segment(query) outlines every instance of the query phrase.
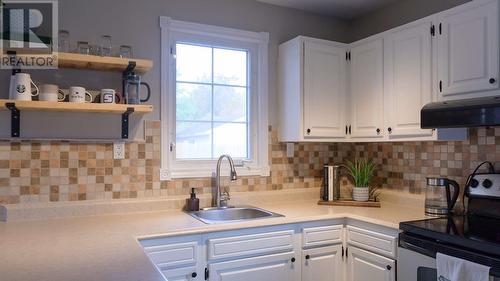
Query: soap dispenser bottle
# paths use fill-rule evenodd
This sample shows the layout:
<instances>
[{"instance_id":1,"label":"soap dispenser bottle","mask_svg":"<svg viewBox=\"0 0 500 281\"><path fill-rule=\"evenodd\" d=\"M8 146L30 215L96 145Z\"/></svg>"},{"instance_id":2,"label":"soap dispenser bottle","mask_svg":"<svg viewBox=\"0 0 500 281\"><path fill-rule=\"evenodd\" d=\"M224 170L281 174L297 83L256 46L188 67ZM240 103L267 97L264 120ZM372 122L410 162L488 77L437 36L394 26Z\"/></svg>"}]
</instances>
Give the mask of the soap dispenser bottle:
<instances>
[{"instance_id":1,"label":"soap dispenser bottle","mask_svg":"<svg viewBox=\"0 0 500 281\"><path fill-rule=\"evenodd\" d=\"M199 198L196 198L195 188L192 188L190 196L191 197L187 199L186 209L188 212L195 211L199 211Z\"/></svg>"}]
</instances>

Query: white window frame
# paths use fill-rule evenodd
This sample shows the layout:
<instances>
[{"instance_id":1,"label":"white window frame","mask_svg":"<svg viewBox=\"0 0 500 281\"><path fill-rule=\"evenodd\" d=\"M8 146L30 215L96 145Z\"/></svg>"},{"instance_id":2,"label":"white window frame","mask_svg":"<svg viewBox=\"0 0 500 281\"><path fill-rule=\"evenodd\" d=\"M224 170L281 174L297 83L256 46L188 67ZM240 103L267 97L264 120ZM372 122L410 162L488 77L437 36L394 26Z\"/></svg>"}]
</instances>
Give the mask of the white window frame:
<instances>
[{"instance_id":1,"label":"white window frame","mask_svg":"<svg viewBox=\"0 0 500 281\"><path fill-rule=\"evenodd\" d=\"M243 176L257 175L262 176L270 176L268 154L268 56L269 34L265 32L253 32L196 23L174 20L168 17L160 17L161 39L161 158L160 180L168 180L179 178L189 178L212 177L215 170L217 160L176 160L174 154L170 152L175 150L175 124L176 120L175 113L175 56L173 52L177 37L201 39L207 44L216 44L220 42L228 42L245 46L250 46L250 56L255 57L249 83L251 89L250 98L249 131L250 161L236 161L238 175Z\"/></svg>"}]
</instances>

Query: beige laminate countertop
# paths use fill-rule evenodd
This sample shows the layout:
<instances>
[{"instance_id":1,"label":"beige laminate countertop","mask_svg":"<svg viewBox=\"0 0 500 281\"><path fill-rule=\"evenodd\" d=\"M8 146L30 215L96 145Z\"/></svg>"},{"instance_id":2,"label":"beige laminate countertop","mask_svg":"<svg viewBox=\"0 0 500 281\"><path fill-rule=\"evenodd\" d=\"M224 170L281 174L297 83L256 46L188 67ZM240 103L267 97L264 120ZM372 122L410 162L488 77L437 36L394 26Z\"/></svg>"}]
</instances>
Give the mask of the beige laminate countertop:
<instances>
[{"instance_id":1,"label":"beige laminate countertop","mask_svg":"<svg viewBox=\"0 0 500 281\"><path fill-rule=\"evenodd\" d=\"M226 224L207 225L180 211L169 211L133 214L99 216L79 218L0 223L0 281L164 281L163 277L149 260L138 243L137 238L199 233L281 224L340 218L350 218L398 229L399 222L426 218L422 209L407 207L382 202L382 208L343 207L337 206L317 206L315 199L295 202L257 204L262 208L285 215L285 217Z\"/></svg>"}]
</instances>

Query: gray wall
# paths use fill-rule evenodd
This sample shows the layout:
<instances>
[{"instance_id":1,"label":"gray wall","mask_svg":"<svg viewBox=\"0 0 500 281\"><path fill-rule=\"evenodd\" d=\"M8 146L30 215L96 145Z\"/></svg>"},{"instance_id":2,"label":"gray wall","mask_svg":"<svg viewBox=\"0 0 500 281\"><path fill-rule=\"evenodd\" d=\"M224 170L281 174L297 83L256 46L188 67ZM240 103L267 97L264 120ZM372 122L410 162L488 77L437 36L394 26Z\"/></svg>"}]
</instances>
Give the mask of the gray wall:
<instances>
[{"instance_id":1,"label":"gray wall","mask_svg":"<svg viewBox=\"0 0 500 281\"><path fill-rule=\"evenodd\" d=\"M453 7L464 3L471 0L398 0L393 4L373 13L366 15L358 19L351 21L349 40L351 42L356 41L398 26L430 15Z\"/></svg>"},{"instance_id":2,"label":"gray wall","mask_svg":"<svg viewBox=\"0 0 500 281\"><path fill-rule=\"evenodd\" d=\"M159 119L160 87L160 38L159 16L168 16L175 19L261 32L270 32L269 90L270 100L270 124L276 125L277 121L277 64L278 44L299 35L303 35L345 42L347 38L346 28L349 24L339 20L295 10L260 3L252 0L132 0L59 0L59 19L60 29L68 29L74 48L77 40L83 40L98 44L101 34L111 34L114 46L125 44L133 46L134 57L152 59L155 65L153 70L144 75L143 80L152 86L152 97L150 101L155 107L155 112L145 117L149 119ZM63 114L31 113L23 116L24 136L34 137L38 136L58 138L86 136L101 137L111 137L119 134L117 116L107 117L91 115L72 117L72 114ZM31 71L34 81L57 83L63 88L80 84L88 89L113 88L121 89L120 74L94 71L85 71L61 69L56 71ZM0 98L7 98L9 70L0 70L0 77ZM0 121L0 138L8 135L8 124ZM1 121L8 117L7 112L0 112ZM134 135L141 135L140 128Z\"/></svg>"}]
</instances>

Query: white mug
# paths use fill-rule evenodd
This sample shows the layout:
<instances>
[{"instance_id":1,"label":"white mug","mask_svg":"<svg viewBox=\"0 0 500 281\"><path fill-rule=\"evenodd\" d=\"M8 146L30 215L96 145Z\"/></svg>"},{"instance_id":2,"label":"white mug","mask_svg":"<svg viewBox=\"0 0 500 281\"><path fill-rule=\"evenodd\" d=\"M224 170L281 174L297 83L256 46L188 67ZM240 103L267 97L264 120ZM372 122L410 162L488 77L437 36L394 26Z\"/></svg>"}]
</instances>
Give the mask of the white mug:
<instances>
[{"instance_id":1,"label":"white mug","mask_svg":"<svg viewBox=\"0 0 500 281\"><path fill-rule=\"evenodd\" d=\"M58 85L50 84L42 84L40 87L39 101L57 102L62 101L66 98L66 94L61 90L60 90Z\"/></svg>"},{"instance_id":2,"label":"white mug","mask_svg":"<svg viewBox=\"0 0 500 281\"><path fill-rule=\"evenodd\" d=\"M39 92L38 88L31 79L30 75L26 73L16 73L15 75L11 76L9 92L9 99L14 100L31 101L33 96L37 96ZM32 92L32 84L36 91Z\"/></svg>"},{"instance_id":3,"label":"white mug","mask_svg":"<svg viewBox=\"0 0 500 281\"><path fill-rule=\"evenodd\" d=\"M119 97L117 97L116 93L117 92L113 89L101 89L100 98L100 102L103 103L112 104L117 103L117 98L119 103Z\"/></svg>"},{"instance_id":4,"label":"white mug","mask_svg":"<svg viewBox=\"0 0 500 281\"><path fill-rule=\"evenodd\" d=\"M69 88L69 102L80 103L90 103L93 101L93 97L85 88L76 86L74 86ZM87 100L87 97L89 97L89 100Z\"/></svg>"}]
</instances>

